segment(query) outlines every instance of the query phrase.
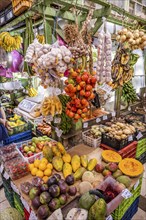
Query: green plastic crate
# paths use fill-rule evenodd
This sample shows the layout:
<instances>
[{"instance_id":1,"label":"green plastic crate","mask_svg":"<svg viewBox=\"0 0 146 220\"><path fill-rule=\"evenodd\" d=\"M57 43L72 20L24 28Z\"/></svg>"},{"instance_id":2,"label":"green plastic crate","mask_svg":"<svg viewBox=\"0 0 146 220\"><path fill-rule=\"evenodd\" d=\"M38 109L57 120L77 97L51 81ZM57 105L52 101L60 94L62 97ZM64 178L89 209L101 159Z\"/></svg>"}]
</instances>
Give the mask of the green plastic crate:
<instances>
[{"instance_id":1,"label":"green plastic crate","mask_svg":"<svg viewBox=\"0 0 146 220\"><path fill-rule=\"evenodd\" d=\"M146 152L146 138L143 139L138 141L137 149L136 154L136 158L139 158L142 154Z\"/></svg>"},{"instance_id":2,"label":"green plastic crate","mask_svg":"<svg viewBox=\"0 0 146 220\"><path fill-rule=\"evenodd\" d=\"M139 180L139 184L136 189L134 189L134 185L132 188L130 192L133 194L129 199L124 199L118 207L112 214L113 219L116 220L121 220L124 215L129 208L135 200L137 198L140 196L142 183L142 176Z\"/></svg>"}]
</instances>

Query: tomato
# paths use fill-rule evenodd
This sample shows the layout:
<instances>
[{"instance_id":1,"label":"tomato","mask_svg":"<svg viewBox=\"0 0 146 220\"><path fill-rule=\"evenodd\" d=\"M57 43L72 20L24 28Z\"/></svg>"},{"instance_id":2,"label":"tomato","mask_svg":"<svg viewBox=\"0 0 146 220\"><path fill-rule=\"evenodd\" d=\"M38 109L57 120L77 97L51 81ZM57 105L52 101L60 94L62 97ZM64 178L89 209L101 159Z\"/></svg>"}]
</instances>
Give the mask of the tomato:
<instances>
[{"instance_id":1,"label":"tomato","mask_svg":"<svg viewBox=\"0 0 146 220\"><path fill-rule=\"evenodd\" d=\"M79 85L80 85L80 87L84 88L86 85L87 84L83 81L81 81Z\"/></svg>"},{"instance_id":2,"label":"tomato","mask_svg":"<svg viewBox=\"0 0 146 220\"><path fill-rule=\"evenodd\" d=\"M74 78L76 78L78 75L78 73L74 71L71 73L71 77Z\"/></svg>"},{"instance_id":3,"label":"tomato","mask_svg":"<svg viewBox=\"0 0 146 220\"><path fill-rule=\"evenodd\" d=\"M76 78L76 82L79 83L81 82L81 76L77 76Z\"/></svg>"},{"instance_id":4,"label":"tomato","mask_svg":"<svg viewBox=\"0 0 146 220\"><path fill-rule=\"evenodd\" d=\"M80 117L80 115L79 114L75 114L74 119L79 119Z\"/></svg>"},{"instance_id":5,"label":"tomato","mask_svg":"<svg viewBox=\"0 0 146 220\"><path fill-rule=\"evenodd\" d=\"M78 115L82 114L82 110L80 109L78 109L77 112L77 114L80 114Z\"/></svg>"},{"instance_id":6,"label":"tomato","mask_svg":"<svg viewBox=\"0 0 146 220\"><path fill-rule=\"evenodd\" d=\"M85 93L85 97L89 97L91 94L92 93L88 91L86 92Z\"/></svg>"},{"instance_id":7,"label":"tomato","mask_svg":"<svg viewBox=\"0 0 146 220\"><path fill-rule=\"evenodd\" d=\"M74 113L70 111L68 115L70 118L73 118L75 114Z\"/></svg>"},{"instance_id":8,"label":"tomato","mask_svg":"<svg viewBox=\"0 0 146 220\"><path fill-rule=\"evenodd\" d=\"M68 79L66 79L65 82L66 85L68 85Z\"/></svg>"},{"instance_id":9,"label":"tomato","mask_svg":"<svg viewBox=\"0 0 146 220\"><path fill-rule=\"evenodd\" d=\"M84 90L80 90L80 94L81 96L85 96L85 91Z\"/></svg>"},{"instance_id":10,"label":"tomato","mask_svg":"<svg viewBox=\"0 0 146 220\"><path fill-rule=\"evenodd\" d=\"M85 105L87 102L87 100L83 98L81 101L81 104Z\"/></svg>"},{"instance_id":11,"label":"tomato","mask_svg":"<svg viewBox=\"0 0 146 220\"><path fill-rule=\"evenodd\" d=\"M85 75L81 75L83 76L81 77L84 82L85 80L85 83L88 79L88 75L87 74L83 74Z\"/></svg>"},{"instance_id":12,"label":"tomato","mask_svg":"<svg viewBox=\"0 0 146 220\"><path fill-rule=\"evenodd\" d=\"M89 109L85 108L81 111L84 113L88 112L88 110Z\"/></svg>"},{"instance_id":13,"label":"tomato","mask_svg":"<svg viewBox=\"0 0 146 220\"><path fill-rule=\"evenodd\" d=\"M92 90L92 86L88 84L86 86L86 90L88 91Z\"/></svg>"},{"instance_id":14,"label":"tomato","mask_svg":"<svg viewBox=\"0 0 146 220\"><path fill-rule=\"evenodd\" d=\"M76 87L79 92L81 90L81 86L80 85L76 85L78 86Z\"/></svg>"},{"instance_id":15,"label":"tomato","mask_svg":"<svg viewBox=\"0 0 146 220\"><path fill-rule=\"evenodd\" d=\"M73 106L72 108L71 106L71 111L74 112L78 111L77 110L77 108Z\"/></svg>"}]
</instances>

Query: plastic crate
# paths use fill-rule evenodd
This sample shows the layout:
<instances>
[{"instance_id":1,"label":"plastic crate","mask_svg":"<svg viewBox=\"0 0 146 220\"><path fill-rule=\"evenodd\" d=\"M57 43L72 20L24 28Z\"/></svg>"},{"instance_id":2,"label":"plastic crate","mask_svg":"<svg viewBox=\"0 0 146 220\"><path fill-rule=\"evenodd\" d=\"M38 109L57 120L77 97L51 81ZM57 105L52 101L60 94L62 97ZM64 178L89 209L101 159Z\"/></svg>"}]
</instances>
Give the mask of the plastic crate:
<instances>
[{"instance_id":1,"label":"plastic crate","mask_svg":"<svg viewBox=\"0 0 146 220\"><path fill-rule=\"evenodd\" d=\"M12 0L13 10L14 15L18 16L19 15L25 11L25 10L29 9L32 5L32 1L30 0Z\"/></svg>"},{"instance_id":2,"label":"plastic crate","mask_svg":"<svg viewBox=\"0 0 146 220\"><path fill-rule=\"evenodd\" d=\"M135 159L139 160L142 164L146 163L146 152L144 153L138 158Z\"/></svg>"},{"instance_id":3,"label":"plastic crate","mask_svg":"<svg viewBox=\"0 0 146 220\"><path fill-rule=\"evenodd\" d=\"M101 144L100 147L104 150L113 150L117 152L121 155L123 159L126 158L135 158L136 153L137 143L135 140L134 142L133 142L124 148L118 151L117 151L114 149L104 144Z\"/></svg>"},{"instance_id":4,"label":"plastic crate","mask_svg":"<svg viewBox=\"0 0 146 220\"><path fill-rule=\"evenodd\" d=\"M138 141L137 149L136 153L136 157L139 158L142 154L146 152L146 138L143 139Z\"/></svg>"},{"instance_id":5,"label":"plastic crate","mask_svg":"<svg viewBox=\"0 0 146 220\"><path fill-rule=\"evenodd\" d=\"M131 143L135 140L135 134L129 136L132 136L131 142L129 139L128 141L129 137L128 138L123 140L119 140L112 138L105 133L103 133L102 136L101 143L107 145L112 148L116 150L120 150L122 149Z\"/></svg>"},{"instance_id":6,"label":"plastic crate","mask_svg":"<svg viewBox=\"0 0 146 220\"><path fill-rule=\"evenodd\" d=\"M135 121L136 120L143 122L144 122L145 118L144 119L144 115L136 113L135 114L134 112L130 114L125 117L126 122L130 123ZM131 119L127 117L131 116ZM135 115L137 119L134 118ZM133 115L133 120L132 118Z\"/></svg>"},{"instance_id":7,"label":"plastic crate","mask_svg":"<svg viewBox=\"0 0 146 220\"><path fill-rule=\"evenodd\" d=\"M138 211L139 197L132 203L132 204L129 208L124 215L121 220L131 220L132 218L136 213Z\"/></svg>"},{"instance_id":8,"label":"plastic crate","mask_svg":"<svg viewBox=\"0 0 146 220\"><path fill-rule=\"evenodd\" d=\"M42 159L43 155L43 152L41 152L37 153L30 157L26 157L21 153L20 149L24 144L27 145L28 145L29 142L31 142L31 139L23 142L21 142L17 144L17 148L19 152L19 153L24 159L27 163L32 163L37 159Z\"/></svg>"},{"instance_id":9,"label":"plastic crate","mask_svg":"<svg viewBox=\"0 0 146 220\"><path fill-rule=\"evenodd\" d=\"M27 124L25 121L25 124L16 126L15 127L11 127L11 129L8 133L10 134L8 135L12 135L24 132L25 131L31 130L32 128L32 124L28 122Z\"/></svg>"},{"instance_id":10,"label":"plastic crate","mask_svg":"<svg viewBox=\"0 0 146 220\"><path fill-rule=\"evenodd\" d=\"M88 131L82 132L82 138L84 143L91 147L92 147L96 148L100 146L101 142L101 137L100 137L97 139L92 138L87 135L87 133L91 130L86 130Z\"/></svg>"},{"instance_id":11,"label":"plastic crate","mask_svg":"<svg viewBox=\"0 0 146 220\"><path fill-rule=\"evenodd\" d=\"M13 143L18 143L18 142L27 140L32 138L32 131L30 130L23 132L12 136L7 138L4 142L4 146L5 145L15 142Z\"/></svg>"},{"instance_id":12,"label":"plastic crate","mask_svg":"<svg viewBox=\"0 0 146 220\"><path fill-rule=\"evenodd\" d=\"M126 199L124 199L118 207L112 214L113 219L116 220L121 220L129 208L138 197L140 196L142 183L142 176L139 180L139 183L137 187L135 189L135 186L133 186L130 192L133 194L130 198Z\"/></svg>"}]
</instances>

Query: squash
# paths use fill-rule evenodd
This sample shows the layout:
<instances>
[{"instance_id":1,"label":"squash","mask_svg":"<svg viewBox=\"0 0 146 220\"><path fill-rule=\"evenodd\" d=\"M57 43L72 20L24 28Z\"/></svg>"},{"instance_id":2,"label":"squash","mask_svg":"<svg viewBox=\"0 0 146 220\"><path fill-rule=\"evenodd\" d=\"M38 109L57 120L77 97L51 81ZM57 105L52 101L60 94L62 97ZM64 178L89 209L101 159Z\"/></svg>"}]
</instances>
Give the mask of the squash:
<instances>
[{"instance_id":1,"label":"squash","mask_svg":"<svg viewBox=\"0 0 146 220\"><path fill-rule=\"evenodd\" d=\"M102 158L105 162L110 163L108 162L119 163L122 159L121 155L114 151L110 150L104 150L102 153Z\"/></svg>"},{"instance_id":2,"label":"squash","mask_svg":"<svg viewBox=\"0 0 146 220\"><path fill-rule=\"evenodd\" d=\"M132 177L136 177L143 173L144 169L142 163L135 159L131 158L126 158L122 160L119 164L119 168L122 172L123 173L128 176Z\"/></svg>"}]
</instances>

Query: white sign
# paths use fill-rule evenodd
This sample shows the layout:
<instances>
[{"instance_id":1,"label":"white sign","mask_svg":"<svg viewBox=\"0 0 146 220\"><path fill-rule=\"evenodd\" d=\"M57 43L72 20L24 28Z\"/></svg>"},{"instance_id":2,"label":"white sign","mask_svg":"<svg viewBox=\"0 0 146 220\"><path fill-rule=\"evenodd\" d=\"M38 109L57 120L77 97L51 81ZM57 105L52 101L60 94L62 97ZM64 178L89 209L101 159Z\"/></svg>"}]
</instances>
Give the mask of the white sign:
<instances>
[{"instance_id":1,"label":"white sign","mask_svg":"<svg viewBox=\"0 0 146 220\"><path fill-rule=\"evenodd\" d=\"M58 123L58 124L61 122L61 118L55 118L54 121L54 123Z\"/></svg>"},{"instance_id":2,"label":"white sign","mask_svg":"<svg viewBox=\"0 0 146 220\"><path fill-rule=\"evenodd\" d=\"M83 128L88 128L88 122L86 122L83 124Z\"/></svg>"},{"instance_id":3,"label":"white sign","mask_svg":"<svg viewBox=\"0 0 146 220\"><path fill-rule=\"evenodd\" d=\"M20 193L18 189L15 184L13 184L12 180L11 183L10 183L13 190L15 192L20 195Z\"/></svg>"},{"instance_id":4,"label":"white sign","mask_svg":"<svg viewBox=\"0 0 146 220\"><path fill-rule=\"evenodd\" d=\"M6 171L4 173L4 175L3 175L6 180L10 178L10 177Z\"/></svg>"},{"instance_id":5,"label":"white sign","mask_svg":"<svg viewBox=\"0 0 146 220\"><path fill-rule=\"evenodd\" d=\"M140 182L139 179L138 179L134 186L134 190L137 188Z\"/></svg>"},{"instance_id":6,"label":"white sign","mask_svg":"<svg viewBox=\"0 0 146 220\"><path fill-rule=\"evenodd\" d=\"M26 199L25 201L21 195L21 201L27 211L30 213L30 207L26 201Z\"/></svg>"},{"instance_id":7,"label":"white sign","mask_svg":"<svg viewBox=\"0 0 146 220\"><path fill-rule=\"evenodd\" d=\"M140 131L136 137L137 139L138 140L143 137L143 136L141 132Z\"/></svg>"},{"instance_id":8,"label":"white sign","mask_svg":"<svg viewBox=\"0 0 146 220\"><path fill-rule=\"evenodd\" d=\"M50 121L49 122L53 121L53 116L51 115L49 115L45 117L46 121Z\"/></svg>"},{"instance_id":9,"label":"white sign","mask_svg":"<svg viewBox=\"0 0 146 220\"><path fill-rule=\"evenodd\" d=\"M103 120L107 120L108 119L107 115L104 115L103 118Z\"/></svg>"},{"instance_id":10,"label":"white sign","mask_svg":"<svg viewBox=\"0 0 146 220\"><path fill-rule=\"evenodd\" d=\"M55 128L56 133L58 137L62 137L61 136L63 132L61 129Z\"/></svg>"},{"instance_id":11,"label":"white sign","mask_svg":"<svg viewBox=\"0 0 146 220\"><path fill-rule=\"evenodd\" d=\"M122 197L126 199L130 198L132 195L132 194L128 189L124 189L122 192Z\"/></svg>"},{"instance_id":12,"label":"white sign","mask_svg":"<svg viewBox=\"0 0 146 220\"><path fill-rule=\"evenodd\" d=\"M105 84L100 88L103 90L108 93L110 93L111 92L113 88L110 86L106 84Z\"/></svg>"},{"instance_id":13,"label":"white sign","mask_svg":"<svg viewBox=\"0 0 146 220\"><path fill-rule=\"evenodd\" d=\"M100 118L96 118L96 123L98 123L102 120Z\"/></svg>"},{"instance_id":14,"label":"white sign","mask_svg":"<svg viewBox=\"0 0 146 220\"><path fill-rule=\"evenodd\" d=\"M4 169L3 163L2 165L1 163L0 172L1 173L2 173Z\"/></svg>"},{"instance_id":15,"label":"white sign","mask_svg":"<svg viewBox=\"0 0 146 220\"><path fill-rule=\"evenodd\" d=\"M38 124L43 122L43 117L39 117L41 118L36 118L34 121L35 124Z\"/></svg>"},{"instance_id":16,"label":"white sign","mask_svg":"<svg viewBox=\"0 0 146 220\"><path fill-rule=\"evenodd\" d=\"M133 141L133 136L131 134L128 138L129 143L131 141Z\"/></svg>"},{"instance_id":17,"label":"white sign","mask_svg":"<svg viewBox=\"0 0 146 220\"><path fill-rule=\"evenodd\" d=\"M107 220L113 220L113 218L110 214L106 219Z\"/></svg>"}]
</instances>

